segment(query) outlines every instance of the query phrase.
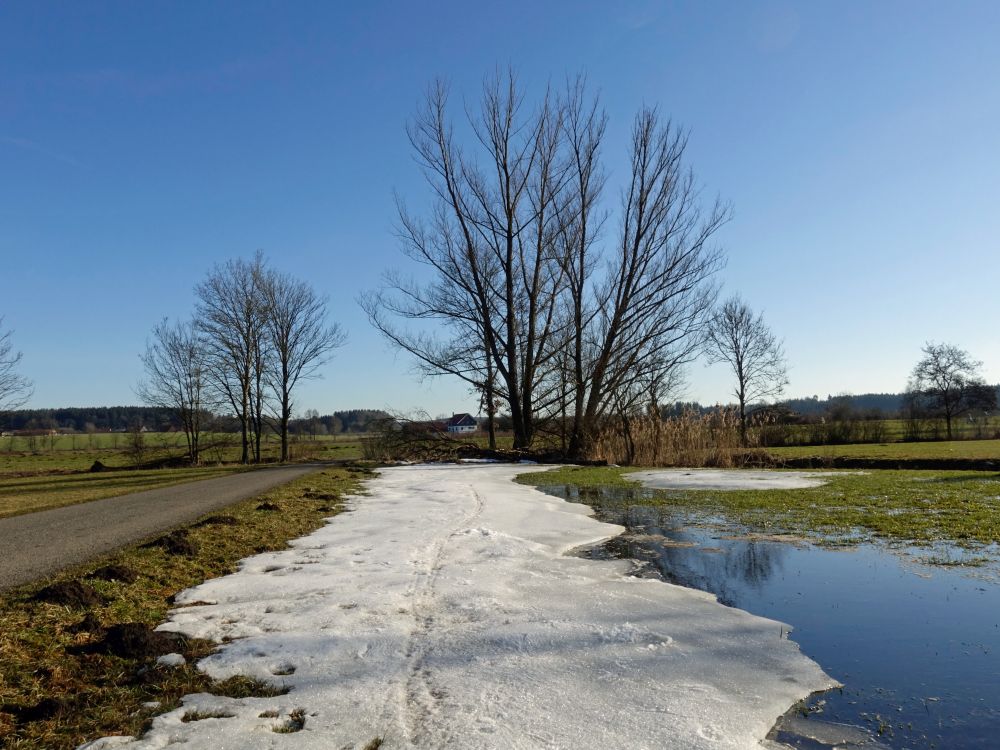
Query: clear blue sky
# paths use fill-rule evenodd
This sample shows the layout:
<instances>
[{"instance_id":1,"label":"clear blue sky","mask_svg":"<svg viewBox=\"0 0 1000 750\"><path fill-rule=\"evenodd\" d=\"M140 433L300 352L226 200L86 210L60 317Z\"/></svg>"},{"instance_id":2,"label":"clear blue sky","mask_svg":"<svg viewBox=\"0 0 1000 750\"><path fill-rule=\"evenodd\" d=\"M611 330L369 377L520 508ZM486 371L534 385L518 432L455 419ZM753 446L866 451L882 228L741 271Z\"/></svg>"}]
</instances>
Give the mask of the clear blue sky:
<instances>
[{"instance_id":1,"label":"clear blue sky","mask_svg":"<svg viewBox=\"0 0 1000 750\"><path fill-rule=\"evenodd\" d=\"M446 75L456 92L475 100L483 75L510 62L531 87L583 70L601 94L612 121L605 153L613 175L624 170L625 136L637 106L652 102L692 131L689 158L707 192L732 202L735 217L719 237L730 257L722 281L764 313L785 344L791 366L789 395L901 390L925 340L956 343L984 361L987 378L1000 382L1000 43L1000 2L543 2L327 3L46 3L30 1L0 4L0 311L24 355L22 372L37 383L32 407L133 403L144 339L161 316L185 317L193 306L192 287L214 263L262 249L275 265L312 281L350 334L350 342L299 399L301 409L426 407L432 414L475 408L475 401L456 383L417 384L404 357L393 354L369 328L354 299L402 259L391 233L394 190L418 202L423 188L403 130L430 79ZM725 372L695 364L686 396L709 403L728 399Z\"/></svg>"}]
</instances>

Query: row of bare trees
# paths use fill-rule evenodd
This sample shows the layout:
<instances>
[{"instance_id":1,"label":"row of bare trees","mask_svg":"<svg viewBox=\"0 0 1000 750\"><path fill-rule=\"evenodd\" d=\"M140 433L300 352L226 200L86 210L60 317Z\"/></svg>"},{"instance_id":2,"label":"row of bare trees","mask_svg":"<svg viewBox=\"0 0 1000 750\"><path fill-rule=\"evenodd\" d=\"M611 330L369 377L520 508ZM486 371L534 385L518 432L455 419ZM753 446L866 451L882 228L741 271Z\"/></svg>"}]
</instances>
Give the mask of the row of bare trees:
<instances>
[{"instance_id":1,"label":"row of bare trees","mask_svg":"<svg viewBox=\"0 0 1000 750\"><path fill-rule=\"evenodd\" d=\"M626 173L615 218L604 208L608 176L602 159L608 119L582 79L569 82L561 93L548 91L531 107L512 72L488 79L478 111L467 116L467 138L459 138L451 121L448 88L439 82L429 89L425 105L409 127L409 136L434 201L426 211L412 212L400 200L398 232L405 254L430 271L421 280L390 272L383 287L360 300L374 326L394 344L413 355L426 375L453 374L480 393L492 428L498 407L511 415L515 448L529 448L545 421L560 414L569 425L568 452L585 455L603 417L653 408L677 380L680 367L700 351L718 292L713 278L724 262L722 252L711 241L730 213L718 200L703 208L698 184L685 162L687 134L646 106L634 118Z\"/></svg>"},{"instance_id":2,"label":"row of bare trees","mask_svg":"<svg viewBox=\"0 0 1000 750\"><path fill-rule=\"evenodd\" d=\"M294 406L294 391L298 384L317 375L319 369L346 340L345 333L338 324L328 324L327 299L317 294L310 284L270 267L259 251L251 260L235 259L214 267L195 288L197 303L192 320L172 323L165 320L155 327L142 359L146 375L136 391L148 404L172 408L178 414L187 438L189 460L199 462L199 442L205 416L215 408L234 414L241 427L241 463L260 462L264 430L272 425L281 436L281 461L289 460L288 429Z\"/></svg>"}]
</instances>

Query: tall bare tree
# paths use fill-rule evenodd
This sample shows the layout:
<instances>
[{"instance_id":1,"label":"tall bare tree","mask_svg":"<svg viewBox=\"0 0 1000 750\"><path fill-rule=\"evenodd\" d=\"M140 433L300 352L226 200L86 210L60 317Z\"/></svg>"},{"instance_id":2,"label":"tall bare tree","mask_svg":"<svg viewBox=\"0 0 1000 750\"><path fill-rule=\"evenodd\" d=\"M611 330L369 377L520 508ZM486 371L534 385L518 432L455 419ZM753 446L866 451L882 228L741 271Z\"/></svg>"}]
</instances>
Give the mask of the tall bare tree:
<instances>
[{"instance_id":1,"label":"tall bare tree","mask_svg":"<svg viewBox=\"0 0 1000 750\"><path fill-rule=\"evenodd\" d=\"M922 349L924 355L915 366L909 379L907 399L912 405L918 403L945 419L947 439L953 438L952 423L954 418L973 409L991 410L997 408L996 387L987 385L981 375L982 362L973 359L968 352L953 345L927 342Z\"/></svg>"},{"instance_id":2,"label":"tall bare tree","mask_svg":"<svg viewBox=\"0 0 1000 750\"><path fill-rule=\"evenodd\" d=\"M539 390L551 368L557 305L563 273L553 250L558 214L555 201L567 173L560 159L561 108L547 95L535 111L527 112L513 72L486 80L479 114L468 119L475 151L470 156L456 144L448 113L448 91L440 81L429 89L425 106L409 128L410 139L435 201L429 222L412 215L400 204L399 234L406 254L435 271L432 283L418 285L397 274L387 275L385 290L364 296L361 301L372 323L392 342L415 356L424 374L452 374L483 392L487 403L501 397L512 415L516 448L529 446L534 435L536 415L554 402L555 394ZM417 322L433 320L445 323L446 334L405 330L393 321L394 316Z\"/></svg>"},{"instance_id":3,"label":"tall bare tree","mask_svg":"<svg viewBox=\"0 0 1000 750\"><path fill-rule=\"evenodd\" d=\"M185 434L190 464L197 465L200 459L200 440L203 420L207 413L207 405L204 399L205 371L205 349L203 340L192 322L177 322L171 325L166 318L154 327L151 340L147 342L146 350L140 357L147 377L137 386L137 394L146 404L173 410L181 422Z\"/></svg>"},{"instance_id":4,"label":"tall bare tree","mask_svg":"<svg viewBox=\"0 0 1000 750\"><path fill-rule=\"evenodd\" d=\"M265 273L263 287L266 310L266 325L273 361L268 371L268 378L277 400L277 420L281 437L281 461L288 461L288 428L293 408L293 391L300 381L315 377L318 370L346 340L345 332L336 324L327 324L327 300L317 294L308 283L274 271Z\"/></svg>"},{"instance_id":5,"label":"tall bare tree","mask_svg":"<svg viewBox=\"0 0 1000 750\"><path fill-rule=\"evenodd\" d=\"M265 348L267 344L264 296L262 285L265 265L262 253L258 252L252 260L236 259L214 267L205 280L194 287L197 298L195 324L204 341L207 382L222 402L230 407L241 426L241 463L249 463L252 457L259 462L263 419Z\"/></svg>"},{"instance_id":6,"label":"tall bare tree","mask_svg":"<svg viewBox=\"0 0 1000 750\"><path fill-rule=\"evenodd\" d=\"M0 315L0 411L16 409L24 404L31 396L33 391L32 382L19 373L17 369L22 359L22 353L14 349L11 330L3 330L3 317Z\"/></svg>"},{"instance_id":7,"label":"tall bare tree","mask_svg":"<svg viewBox=\"0 0 1000 750\"><path fill-rule=\"evenodd\" d=\"M745 444L748 418L747 407L780 396L788 382L786 360L781 341L774 335L764 320L762 313L756 314L738 295L730 298L715 312L708 330L706 352L710 362L724 362L729 366L736 380L733 392L739 407L741 441Z\"/></svg>"},{"instance_id":8,"label":"tall bare tree","mask_svg":"<svg viewBox=\"0 0 1000 750\"><path fill-rule=\"evenodd\" d=\"M635 117L632 130L630 179L621 197L617 246L605 255L607 265L602 282L594 282L592 309L597 312L585 320L582 339L591 342L582 377L577 384L579 408L570 447L571 454L584 455L601 417L618 402L620 410L625 392L643 393L651 384L675 382L678 369L694 357L700 346L718 289L711 279L723 264L722 250L710 244L715 233L728 219L729 209L717 200L706 212L700 206L698 186L690 169L683 163L688 137L668 121L663 123L656 108L643 108Z\"/></svg>"},{"instance_id":9,"label":"tall bare tree","mask_svg":"<svg viewBox=\"0 0 1000 750\"><path fill-rule=\"evenodd\" d=\"M432 271L432 281L418 285L397 273L389 275L384 288L361 299L371 321L389 340L416 357L424 374L453 374L506 403L513 428L515 447L529 447L542 423L572 406L571 453L582 454L604 414L654 382L668 382L667 374L694 355L716 294L710 278L722 263L721 252L708 243L728 214L720 204L702 213L695 181L682 162L687 139L651 109L642 110L634 125L630 183L623 192L618 244L612 251L601 243L605 216L600 207L605 178L599 155L607 121L596 100L586 96L584 80L571 81L560 97L548 90L530 112L513 73L487 79L479 111L469 115L470 151L459 146L448 116L448 93L441 83L431 88L426 105L411 127L409 135L435 201L428 222L400 210L403 251ZM417 331L401 328L398 318L416 323ZM443 323L443 332L428 329L426 322Z\"/></svg>"}]
</instances>

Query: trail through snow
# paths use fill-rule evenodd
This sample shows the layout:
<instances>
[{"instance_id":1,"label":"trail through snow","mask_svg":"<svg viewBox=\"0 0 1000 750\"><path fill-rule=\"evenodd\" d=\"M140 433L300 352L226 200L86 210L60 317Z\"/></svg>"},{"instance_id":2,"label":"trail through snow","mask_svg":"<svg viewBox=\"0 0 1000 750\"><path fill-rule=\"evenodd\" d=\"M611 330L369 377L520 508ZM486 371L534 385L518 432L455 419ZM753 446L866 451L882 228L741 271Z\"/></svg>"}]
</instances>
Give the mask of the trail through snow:
<instances>
[{"instance_id":1,"label":"trail through snow","mask_svg":"<svg viewBox=\"0 0 1000 750\"><path fill-rule=\"evenodd\" d=\"M563 553L619 534L623 528L594 521L585 506L568 503L510 481L530 467L501 465L391 467L369 485L369 494L351 500L350 509L285 551L247 558L238 572L184 592L164 629L216 640L222 647L198 665L215 678L248 675L291 687L289 694L271 698L228 699L204 694L187 696L182 707L158 717L143 738L105 738L82 747L149 749L180 745L190 749L293 748L297 750L362 748L379 737L383 748L470 749L757 748L779 715L799 699L836 684L786 638L788 626L718 604L710 594L627 575L627 562L583 560Z\"/></svg>"}]
</instances>

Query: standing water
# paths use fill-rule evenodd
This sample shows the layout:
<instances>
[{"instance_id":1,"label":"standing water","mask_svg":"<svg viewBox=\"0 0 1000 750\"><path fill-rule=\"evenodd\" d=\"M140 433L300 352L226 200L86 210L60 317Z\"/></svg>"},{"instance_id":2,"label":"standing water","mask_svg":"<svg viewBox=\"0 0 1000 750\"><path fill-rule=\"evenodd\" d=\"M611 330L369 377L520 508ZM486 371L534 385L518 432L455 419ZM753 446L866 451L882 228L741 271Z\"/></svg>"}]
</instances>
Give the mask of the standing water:
<instances>
[{"instance_id":1,"label":"standing water","mask_svg":"<svg viewBox=\"0 0 1000 750\"><path fill-rule=\"evenodd\" d=\"M558 485L538 487L550 494L592 506L600 520L625 526L627 533L580 553L591 558L620 558L636 560L636 573L714 593L722 603L790 624L802 651L845 687L814 697L784 717L771 736L776 740L800 748L855 747L982 749L1000 747L1000 588L996 566L972 569L923 564L917 558L928 551L891 549L873 544L836 548L747 536L742 529L714 516L709 524L681 508L639 504L649 490ZM830 740L831 723L867 729L866 735L846 729ZM935 550L958 557L960 550Z\"/></svg>"}]
</instances>

